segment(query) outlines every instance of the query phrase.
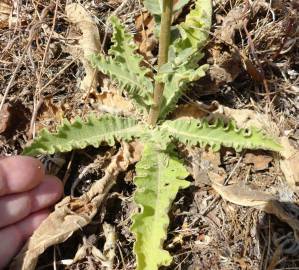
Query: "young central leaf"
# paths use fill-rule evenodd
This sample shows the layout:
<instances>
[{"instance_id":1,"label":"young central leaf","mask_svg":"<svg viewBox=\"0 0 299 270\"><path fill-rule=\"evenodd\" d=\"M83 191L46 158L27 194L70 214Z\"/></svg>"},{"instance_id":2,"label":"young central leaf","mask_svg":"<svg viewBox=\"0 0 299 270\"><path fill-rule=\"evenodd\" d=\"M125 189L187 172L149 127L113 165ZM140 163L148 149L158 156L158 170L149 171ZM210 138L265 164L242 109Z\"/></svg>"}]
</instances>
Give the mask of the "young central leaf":
<instances>
[{"instance_id":1,"label":"young central leaf","mask_svg":"<svg viewBox=\"0 0 299 270\"><path fill-rule=\"evenodd\" d=\"M164 101L163 99L160 115L160 119L164 119L175 107L179 99L185 92L188 84L199 79L204 76L208 68L208 65L199 66L198 62L202 59L204 55L201 51L206 43L208 38L211 25L212 11L212 2L209 0L198 0L195 2L195 6L186 17L185 21L181 23L178 27L181 37L175 40L174 43L170 46L169 59L168 63L163 66L160 71L161 71L155 79L164 83Z\"/></svg>"},{"instance_id":2,"label":"young central leaf","mask_svg":"<svg viewBox=\"0 0 299 270\"><path fill-rule=\"evenodd\" d=\"M133 218L132 232L136 235L136 241L134 246L134 250L137 257L137 270L154 270L163 265L169 265L172 259L168 252L163 250L162 246L167 234L167 229L169 222L168 212L170 208L171 204L180 188L185 188L189 186L189 182L182 180L187 177L188 173L179 159L172 152L160 152L156 147L157 144L152 142L145 145L142 158L136 166L136 171L137 175L134 180L137 187L134 199L136 203L140 205L141 209L141 213L134 215Z\"/></svg>"}]
</instances>

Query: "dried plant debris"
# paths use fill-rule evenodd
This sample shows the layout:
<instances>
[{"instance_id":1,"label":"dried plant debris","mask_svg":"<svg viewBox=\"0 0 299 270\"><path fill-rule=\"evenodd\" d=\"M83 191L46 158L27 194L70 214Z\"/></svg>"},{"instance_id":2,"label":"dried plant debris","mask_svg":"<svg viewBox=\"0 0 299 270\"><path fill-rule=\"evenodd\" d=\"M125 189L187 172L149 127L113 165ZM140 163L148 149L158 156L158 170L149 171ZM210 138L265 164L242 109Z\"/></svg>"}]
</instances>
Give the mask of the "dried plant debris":
<instances>
[{"instance_id":1,"label":"dried plant debris","mask_svg":"<svg viewBox=\"0 0 299 270\"><path fill-rule=\"evenodd\" d=\"M77 263L86 259L86 257L91 256L95 262L103 267L108 270L113 270L114 261L115 255L116 241L115 228L111 225L107 223L103 223L103 228L104 234L106 239L104 247L102 252L93 244L94 240L92 236L88 238L90 239L83 238L83 246L79 247L75 255L74 259L69 262L68 265L70 268Z\"/></svg>"},{"instance_id":2,"label":"dried plant debris","mask_svg":"<svg viewBox=\"0 0 299 270\"><path fill-rule=\"evenodd\" d=\"M25 106L20 100L16 100L16 101L9 103L4 104L1 111L0 112L0 135L2 135L7 138L7 139L12 138L19 132L23 131L24 133L28 127L30 119L30 115L29 111Z\"/></svg>"},{"instance_id":3,"label":"dried plant debris","mask_svg":"<svg viewBox=\"0 0 299 270\"><path fill-rule=\"evenodd\" d=\"M155 24L153 16L148 12L146 11L138 15L135 20L136 28L137 33L134 38L138 46L139 52L144 56L147 61L151 61L155 60L152 51L157 45L157 39L154 34L154 30Z\"/></svg>"},{"instance_id":4,"label":"dried plant debris","mask_svg":"<svg viewBox=\"0 0 299 270\"><path fill-rule=\"evenodd\" d=\"M12 6L12 1L8 0L1 0L0 3L0 29L8 26L9 22L9 18L12 12L13 7Z\"/></svg>"},{"instance_id":5,"label":"dried plant debris","mask_svg":"<svg viewBox=\"0 0 299 270\"><path fill-rule=\"evenodd\" d=\"M281 143L284 147L284 149L283 154L282 152L283 157L280 161L280 166L283 173L285 177L287 182L291 188L297 191L298 191L299 185L299 165L298 167L299 161L299 149L297 149L293 146L291 144L287 137L283 137L282 139L281 137Z\"/></svg>"},{"instance_id":6,"label":"dried plant debris","mask_svg":"<svg viewBox=\"0 0 299 270\"><path fill-rule=\"evenodd\" d=\"M1 110L0 113L1 116L0 121L0 134L4 133L7 129L9 124L10 113L9 110L9 106L8 104L4 104L4 105Z\"/></svg>"},{"instance_id":7,"label":"dried plant debris","mask_svg":"<svg viewBox=\"0 0 299 270\"><path fill-rule=\"evenodd\" d=\"M258 154L250 153L246 153L245 157L244 158L244 162L247 164L253 164L253 169L257 171L264 170L269 168L269 164L273 161L273 157L269 155Z\"/></svg>"},{"instance_id":8,"label":"dried plant debris","mask_svg":"<svg viewBox=\"0 0 299 270\"><path fill-rule=\"evenodd\" d=\"M70 53L74 55L75 58L79 58L83 65L85 70L85 76L80 85L81 90L83 90L86 96L90 93L96 93L96 89L98 84L99 75L97 71L92 67L88 59L91 54L96 54L101 52L101 43L98 28L94 18L92 16L83 6L79 4L74 3L66 6L65 12L70 22L74 24L79 28L82 33L82 35L79 40L79 45L75 46L71 43L68 47Z\"/></svg>"}]
</instances>

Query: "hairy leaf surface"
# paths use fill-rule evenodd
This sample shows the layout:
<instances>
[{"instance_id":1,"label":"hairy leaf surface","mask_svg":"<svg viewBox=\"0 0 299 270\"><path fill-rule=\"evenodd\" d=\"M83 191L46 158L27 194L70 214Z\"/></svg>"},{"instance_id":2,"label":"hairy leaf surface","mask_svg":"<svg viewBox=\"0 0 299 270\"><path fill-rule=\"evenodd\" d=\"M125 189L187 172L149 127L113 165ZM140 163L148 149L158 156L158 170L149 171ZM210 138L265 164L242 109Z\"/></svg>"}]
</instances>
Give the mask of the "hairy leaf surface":
<instances>
[{"instance_id":1,"label":"hairy leaf surface","mask_svg":"<svg viewBox=\"0 0 299 270\"><path fill-rule=\"evenodd\" d=\"M281 146L272 138L262 133L262 131L253 128L251 129L239 129L233 121L229 121L226 125L222 120L219 119L212 124L209 124L207 120L185 119L178 119L173 121L166 121L162 124L161 129L167 130L170 136L183 143L192 146L199 145L200 147L211 146L214 151L220 151L221 146L232 147L237 151L241 151L243 149L261 149L277 151L281 151Z\"/></svg>"},{"instance_id":2,"label":"hairy leaf surface","mask_svg":"<svg viewBox=\"0 0 299 270\"><path fill-rule=\"evenodd\" d=\"M189 186L189 182L182 180L188 176L188 173L180 160L172 152L162 152L156 148L157 144L149 141L145 146L142 158L136 166L136 171L137 175L134 180L137 187L134 197L135 202L141 207L141 213L137 214L133 216L133 224L131 228L136 237L136 241L134 247L134 251L137 257L137 270L154 270L163 265L169 265L173 259L167 251L163 250L162 246L167 234L167 229L169 222L168 212L170 208L171 204L180 188L185 188Z\"/></svg>"},{"instance_id":3,"label":"hairy leaf surface","mask_svg":"<svg viewBox=\"0 0 299 270\"><path fill-rule=\"evenodd\" d=\"M146 67L141 67L141 63L143 59L142 56L136 53L137 47L134 42L131 34L127 33L124 27L118 19L114 15L110 18L113 28L113 35L112 39L113 45L109 51L109 56L106 57L102 55L92 55L90 58L92 64L103 73L109 75L112 79L118 83L121 88L125 90L128 95L135 103L138 109L144 111L145 108L147 111L152 103L152 96L153 87L151 79L146 75L150 72Z\"/></svg>"},{"instance_id":4,"label":"hairy leaf surface","mask_svg":"<svg viewBox=\"0 0 299 270\"><path fill-rule=\"evenodd\" d=\"M98 118L94 116L89 117L85 123L79 117L72 123L65 121L55 134L43 129L39 136L33 141L31 145L27 147L23 150L23 154L27 155L48 154L53 154L57 152L66 152L75 149L82 149L90 145L97 147L102 143L105 142L110 145L114 145L115 140L130 140L134 137L142 136L145 128L138 124L136 120L132 119L109 115L105 115Z\"/></svg>"}]
</instances>

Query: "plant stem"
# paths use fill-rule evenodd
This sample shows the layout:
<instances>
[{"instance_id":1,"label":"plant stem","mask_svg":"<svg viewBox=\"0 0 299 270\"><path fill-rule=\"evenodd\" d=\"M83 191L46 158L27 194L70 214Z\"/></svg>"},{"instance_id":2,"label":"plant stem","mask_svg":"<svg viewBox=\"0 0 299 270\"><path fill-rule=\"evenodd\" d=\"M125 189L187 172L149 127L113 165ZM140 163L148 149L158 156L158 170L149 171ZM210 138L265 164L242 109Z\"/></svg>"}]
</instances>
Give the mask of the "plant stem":
<instances>
[{"instance_id":1,"label":"plant stem","mask_svg":"<svg viewBox=\"0 0 299 270\"><path fill-rule=\"evenodd\" d=\"M158 65L158 74L160 71L161 66L168 62L168 53L170 41L170 30L172 18L173 0L163 0L163 9L161 18L161 22L159 42ZM161 103L163 96L164 84L156 81L155 83L153 103L151 107L149 115L148 122L151 126L155 126L159 116Z\"/></svg>"}]
</instances>

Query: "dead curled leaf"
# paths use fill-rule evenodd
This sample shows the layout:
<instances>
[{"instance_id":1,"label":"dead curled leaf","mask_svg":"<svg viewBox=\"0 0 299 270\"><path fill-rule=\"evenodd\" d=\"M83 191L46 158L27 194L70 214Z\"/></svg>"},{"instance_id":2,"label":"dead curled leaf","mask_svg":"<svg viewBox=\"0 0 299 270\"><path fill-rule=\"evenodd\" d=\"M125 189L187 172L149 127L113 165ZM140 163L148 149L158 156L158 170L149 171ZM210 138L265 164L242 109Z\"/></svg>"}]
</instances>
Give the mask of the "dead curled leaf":
<instances>
[{"instance_id":1,"label":"dead curled leaf","mask_svg":"<svg viewBox=\"0 0 299 270\"><path fill-rule=\"evenodd\" d=\"M215 31L215 35L222 41L232 44L234 43L235 32L242 29L244 17L243 7L237 6L236 7L230 10L225 17L217 17L221 19L222 19L222 24L220 28Z\"/></svg>"},{"instance_id":2,"label":"dead curled leaf","mask_svg":"<svg viewBox=\"0 0 299 270\"><path fill-rule=\"evenodd\" d=\"M299 183L299 151L292 146L289 141L287 137L282 137L280 141L283 147L282 155L283 157L280 161L280 166L283 173L286 179L286 180L292 189L298 191Z\"/></svg>"},{"instance_id":3,"label":"dead curled leaf","mask_svg":"<svg viewBox=\"0 0 299 270\"><path fill-rule=\"evenodd\" d=\"M274 159L269 155L258 154L250 153L246 153L244 158L244 162L247 164L253 164L253 169L257 171L259 171L267 169L269 167L269 163Z\"/></svg>"},{"instance_id":4,"label":"dead curled leaf","mask_svg":"<svg viewBox=\"0 0 299 270\"><path fill-rule=\"evenodd\" d=\"M140 53L144 56L146 60L149 60L153 58L152 49L156 46L157 42L157 40L154 35L154 30L155 24L153 16L147 11L143 12L136 17L135 23L137 32L137 33L134 38L136 43L137 43Z\"/></svg>"},{"instance_id":5,"label":"dead curled leaf","mask_svg":"<svg viewBox=\"0 0 299 270\"><path fill-rule=\"evenodd\" d=\"M95 53L100 53L100 47L101 45L99 33L96 23L92 17L85 9L82 5L76 3L72 3L67 5L65 9L66 14L70 22L74 24L79 28L82 33L79 42L79 46L70 45L68 48L70 53L76 57L78 56L84 67L86 74L80 85L80 88L85 91L86 94L96 92L96 88L98 84L99 75L97 71L92 67L87 57Z\"/></svg>"},{"instance_id":6,"label":"dead curled leaf","mask_svg":"<svg viewBox=\"0 0 299 270\"><path fill-rule=\"evenodd\" d=\"M211 179L212 183L212 187L222 196L222 198L235 204L243 206L252 207L262 206L266 204L271 200L275 200L275 197L269 194L256 190L254 190L242 183L239 183L231 185L225 186Z\"/></svg>"},{"instance_id":7,"label":"dead curled leaf","mask_svg":"<svg viewBox=\"0 0 299 270\"><path fill-rule=\"evenodd\" d=\"M171 114L170 116L172 119L187 118L196 118L200 119L209 115L214 111L217 109L219 104L217 102L213 102L209 105L206 105L202 103L196 102L198 103L192 103L179 105Z\"/></svg>"},{"instance_id":8,"label":"dead curled leaf","mask_svg":"<svg viewBox=\"0 0 299 270\"><path fill-rule=\"evenodd\" d=\"M211 78L215 83L216 85L220 86L226 83L234 81L240 73L243 66L247 72L256 82L263 82L263 77L261 73L251 60L246 55L242 50L238 49L235 43L235 37L236 33L242 30L244 22L247 20L248 15L241 6L236 6L227 13L225 17L219 16L218 15L217 20L222 22L221 26L215 31L216 43L210 50L213 60L213 64L210 69L210 74ZM251 11L254 15L260 9L260 5L251 5ZM228 43L230 48L226 48Z\"/></svg>"},{"instance_id":9,"label":"dead curled leaf","mask_svg":"<svg viewBox=\"0 0 299 270\"><path fill-rule=\"evenodd\" d=\"M12 2L10 1L0 0L0 29L8 26L9 22L9 18L12 11Z\"/></svg>"},{"instance_id":10,"label":"dead curled leaf","mask_svg":"<svg viewBox=\"0 0 299 270\"><path fill-rule=\"evenodd\" d=\"M299 208L295 206L291 203L280 202L275 196L259 191L251 189L249 186L242 184L238 183L233 185L225 186L216 182L212 180L212 187L220 194L222 198L232 203L243 206L252 207L262 210L269 214L273 214L282 221L286 223L293 229L296 241L299 241L299 222L298 218L299 214Z\"/></svg>"},{"instance_id":11,"label":"dead curled leaf","mask_svg":"<svg viewBox=\"0 0 299 270\"><path fill-rule=\"evenodd\" d=\"M119 173L126 170L129 165L137 162L141 156L142 146L137 142L132 142L131 144L123 143L122 146L118 152L112 159L111 163L106 169L103 178L94 183L89 191L78 198L65 197L62 201L55 206L55 211L48 216L34 233L10 265L10 269L21 270L34 270L37 263L39 255L43 253L50 246L63 242L71 236L74 232L90 223L95 215L110 189L114 184Z\"/></svg>"},{"instance_id":12,"label":"dead curled leaf","mask_svg":"<svg viewBox=\"0 0 299 270\"><path fill-rule=\"evenodd\" d=\"M270 116L269 116L265 114L259 113L253 110L247 109L232 109L228 107L220 105L218 108L218 110L214 112L215 116L219 115L218 116L223 118L227 118L234 119L239 127L244 128L248 128L253 127L264 130L270 135L274 137L278 137L280 132L278 127L276 123L275 122L271 120Z\"/></svg>"},{"instance_id":13,"label":"dead curled leaf","mask_svg":"<svg viewBox=\"0 0 299 270\"><path fill-rule=\"evenodd\" d=\"M114 92L103 92L99 94L98 94L96 98L96 103L97 109L103 112L106 112L114 114L129 115L133 113L134 111L134 107L132 103L130 101L119 94Z\"/></svg>"},{"instance_id":14,"label":"dead curled leaf","mask_svg":"<svg viewBox=\"0 0 299 270\"><path fill-rule=\"evenodd\" d=\"M0 134L4 133L7 129L9 124L10 113L9 110L9 104L5 103L0 112L1 117L0 120Z\"/></svg>"},{"instance_id":15,"label":"dead curled leaf","mask_svg":"<svg viewBox=\"0 0 299 270\"><path fill-rule=\"evenodd\" d=\"M226 83L234 81L241 72L242 65L240 53L237 49L233 46L235 42L235 33L242 28L243 24L243 8L238 6L234 8L224 17L218 17L217 19L222 21L221 25L215 32L216 42L209 50L212 57L212 64L209 71L209 74L214 84L219 87ZM226 48L228 43L232 47Z\"/></svg>"},{"instance_id":16,"label":"dead curled leaf","mask_svg":"<svg viewBox=\"0 0 299 270\"><path fill-rule=\"evenodd\" d=\"M111 225L107 223L103 223L103 228L104 234L106 239L104 247L102 252L94 245L92 240L87 240L84 236L83 239L83 245L79 247L72 261L69 265L72 265L82 260L88 256L92 255L94 260L98 262L103 267L108 270L112 270L115 256L115 249L116 243L115 228ZM93 234L88 238L92 238Z\"/></svg>"},{"instance_id":17,"label":"dead curled leaf","mask_svg":"<svg viewBox=\"0 0 299 270\"><path fill-rule=\"evenodd\" d=\"M0 134L5 136L7 138L12 138L16 133L16 132L25 130L28 126L29 122L29 118L30 112L20 100L16 100L14 101L9 103L5 103L0 112Z\"/></svg>"}]
</instances>

